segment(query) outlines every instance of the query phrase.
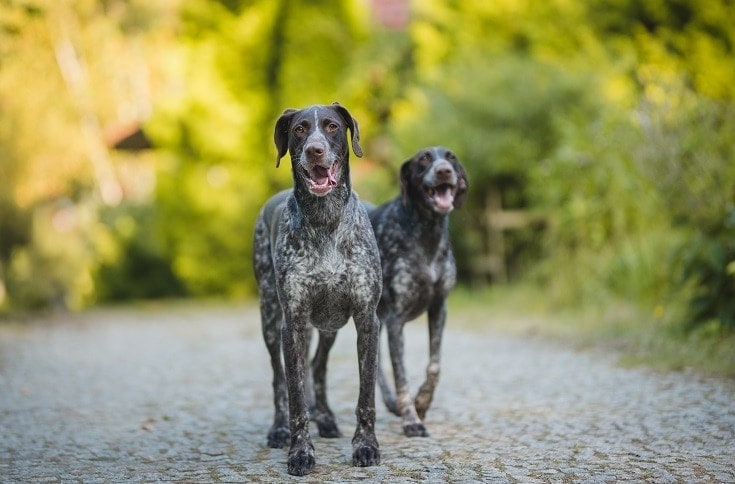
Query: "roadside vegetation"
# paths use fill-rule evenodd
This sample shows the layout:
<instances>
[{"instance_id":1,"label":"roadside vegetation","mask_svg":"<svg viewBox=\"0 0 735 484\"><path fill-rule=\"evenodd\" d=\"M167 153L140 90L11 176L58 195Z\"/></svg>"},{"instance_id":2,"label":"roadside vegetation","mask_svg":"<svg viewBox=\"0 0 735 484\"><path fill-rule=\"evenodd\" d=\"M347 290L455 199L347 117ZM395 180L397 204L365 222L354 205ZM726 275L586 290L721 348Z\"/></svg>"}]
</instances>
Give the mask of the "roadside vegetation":
<instances>
[{"instance_id":1,"label":"roadside vegetation","mask_svg":"<svg viewBox=\"0 0 735 484\"><path fill-rule=\"evenodd\" d=\"M583 350L600 349L613 351L621 364L665 371L679 371L706 376L735 378L735 334L713 323L690 329L684 328L674 320L664 318L662 307L650 312L623 300L609 301L605 304L573 305L558 307L549 304L547 295L539 286L520 284L477 291L462 287L456 289L450 297L448 326L482 332L497 332L524 337L541 338L570 345Z\"/></svg>"}]
</instances>

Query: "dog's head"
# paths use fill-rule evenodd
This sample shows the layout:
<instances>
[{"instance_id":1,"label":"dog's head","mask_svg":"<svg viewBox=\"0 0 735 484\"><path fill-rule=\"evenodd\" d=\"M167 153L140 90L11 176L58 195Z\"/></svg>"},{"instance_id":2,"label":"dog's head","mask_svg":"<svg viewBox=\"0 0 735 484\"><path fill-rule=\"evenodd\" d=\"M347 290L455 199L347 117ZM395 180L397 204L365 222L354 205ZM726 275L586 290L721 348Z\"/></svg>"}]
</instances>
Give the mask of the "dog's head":
<instances>
[{"instance_id":1,"label":"dog's head","mask_svg":"<svg viewBox=\"0 0 735 484\"><path fill-rule=\"evenodd\" d=\"M286 152L290 153L294 175L302 179L311 193L318 196L326 195L343 180L347 183L349 154L348 133L351 134L353 150L356 156L361 157L362 151L359 142L359 130L357 122L345 108L337 103L330 105L314 105L301 110L287 109L276 122L274 138L278 153L277 158L277 167Z\"/></svg>"},{"instance_id":2,"label":"dog's head","mask_svg":"<svg viewBox=\"0 0 735 484\"><path fill-rule=\"evenodd\" d=\"M411 158L403 163L400 172L403 204L413 201L421 206L427 207L434 212L445 215L455 208L460 208L465 200L468 188L468 182L464 169L454 153L450 150L440 146L421 149Z\"/></svg>"}]
</instances>

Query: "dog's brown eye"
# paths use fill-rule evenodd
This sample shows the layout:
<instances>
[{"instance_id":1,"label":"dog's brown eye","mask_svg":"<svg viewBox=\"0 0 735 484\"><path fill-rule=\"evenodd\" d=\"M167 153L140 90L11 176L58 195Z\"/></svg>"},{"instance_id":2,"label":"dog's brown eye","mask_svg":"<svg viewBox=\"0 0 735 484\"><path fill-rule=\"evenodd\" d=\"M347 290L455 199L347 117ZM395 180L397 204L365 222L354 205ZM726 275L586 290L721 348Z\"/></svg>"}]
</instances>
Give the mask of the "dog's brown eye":
<instances>
[{"instance_id":1,"label":"dog's brown eye","mask_svg":"<svg viewBox=\"0 0 735 484\"><path fill-rule=\"evenodd\" d=\"M305 128L301 125L297 125L293 130L295 134L300 135L304 133L305 132Z\"/></svg>"},{"instance_id":2,"label":"dog's brown eye","mask_svg":"<svg viewBox=\"0 0 735 484\"><path fill-rule=\"evenodd\" d=\"M329 123L326 127L327 132L332 132L337 130L338 129L338 125L337 124L332 122L333 123Z\"/></svg>"},{"instance_id":3,"label":"dog's brown eye","mask_svg":"<svg viewBox=\"0 0 735 484\"><path fill-rule=\"evenodd\" d=\"M456 156L451 152L447 152L445 157L447 160L452 161L456 160Z\"/></svg>"}]
</instances>

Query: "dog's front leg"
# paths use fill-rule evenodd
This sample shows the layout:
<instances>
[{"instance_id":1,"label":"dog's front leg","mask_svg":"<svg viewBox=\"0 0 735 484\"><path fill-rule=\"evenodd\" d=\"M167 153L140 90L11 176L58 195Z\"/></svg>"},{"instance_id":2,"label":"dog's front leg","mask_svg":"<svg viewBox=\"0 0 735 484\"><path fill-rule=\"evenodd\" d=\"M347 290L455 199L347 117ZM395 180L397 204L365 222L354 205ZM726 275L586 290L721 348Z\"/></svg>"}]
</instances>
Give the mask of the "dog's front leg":
<instances>
[{"instance_id":1,"label":"dog's front leg","mask_svg":"<svg viewBox=\"0 0 735 484\"><path fill-rule=\"evenodd\" d=\"M352 442L353 448L353 465L363 467L378 465L380 461L379 445L375 433L375 392L379 322L374 309L359 315L355 314L353 318L356 324L358 360L360 384L358 402L356 410L357 426Z\"/></svg>"},{"instance_id":2,"label":"dog's front leg","mask_svg":"<svg viewBox=\"0 0 735 484\"><path fill-rule=\"evenodd\" d=\"M446 318L446 300L442 298L434 302L428 309L429 331L429 363L426 370L426 378L419 390L415 399L415 406L418 416L423 420L432 400L435 389L438 383L440 372L440 354L443 330Z\"/></svg>"},{"instance_id":3,"label":"dog's front leg","mask_svg":"<svg viewBox=\"0 0 735 484\"><path fill-rule=\"evenodd\" d=\"M310 473L315 465L315 454L308 428L309 416L304 387L305 369L305 361L304 348L306 344L306 338L310 336L310 332L303 320L297 320L287 317L285 327L283 331L283 346L289 404L289 418L291 442L288 458L288 473L293 475L302 476Z\"/></svg>"}]
</instances>

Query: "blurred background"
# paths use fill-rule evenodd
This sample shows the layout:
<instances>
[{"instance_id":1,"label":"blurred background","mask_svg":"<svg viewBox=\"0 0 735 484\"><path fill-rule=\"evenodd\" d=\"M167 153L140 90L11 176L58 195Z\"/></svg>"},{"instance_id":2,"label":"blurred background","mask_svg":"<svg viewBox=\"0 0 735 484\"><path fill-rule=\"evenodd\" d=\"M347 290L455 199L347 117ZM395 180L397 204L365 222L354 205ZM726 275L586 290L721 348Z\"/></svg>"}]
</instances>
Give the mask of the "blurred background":
<instances>
[{"instance_id":1,"label":"blurred background","mask_svg":"<svg viewBox=\"0 0 735 484\"><path fill-rule=\"evenodd\" d=\"M359 121L365 158L352 160L353 185L362 198L379 204L398 194L397 171L402 162L423 146L441 144L454 149L467 169L471 187L466 206L452 214L451 227L461 284L469 293L491 287L533 287L548 307L623 304L638 308L651 321L682 328L705 327L717 334L735 331L735 4L728 0L341 0L0 0L0 313L49 308L75 309L124 301L169 298L253 298L257 294L251 266L252 227L259 208L270 195L292 183L288 161L276 170L272 126L283 109L339 100Z\"/></svg>"}]
</instances>

